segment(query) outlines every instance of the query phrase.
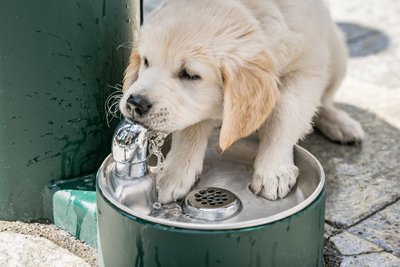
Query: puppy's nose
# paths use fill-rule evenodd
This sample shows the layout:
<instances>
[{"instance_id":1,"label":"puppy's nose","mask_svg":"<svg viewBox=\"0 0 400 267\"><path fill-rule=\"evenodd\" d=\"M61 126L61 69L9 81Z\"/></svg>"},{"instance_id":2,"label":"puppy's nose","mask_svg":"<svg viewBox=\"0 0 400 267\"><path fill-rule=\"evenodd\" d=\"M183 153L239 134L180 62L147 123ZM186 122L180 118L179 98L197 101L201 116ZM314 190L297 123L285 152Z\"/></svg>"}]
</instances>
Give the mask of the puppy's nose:
<instances>
[{"instance_id":1,"label":"puppy's nose","mask_svg":"<svg viewBox=\"0 0 400 267\"><path fill-rule=\"evenodd\" d=\"M134 111L137 115L142 116L146 114L152 106L148 100L144 96L138 95L130 95L128 99L127 100L127 106L128 110L134 110Z\"/></svg>"}]
</instances>

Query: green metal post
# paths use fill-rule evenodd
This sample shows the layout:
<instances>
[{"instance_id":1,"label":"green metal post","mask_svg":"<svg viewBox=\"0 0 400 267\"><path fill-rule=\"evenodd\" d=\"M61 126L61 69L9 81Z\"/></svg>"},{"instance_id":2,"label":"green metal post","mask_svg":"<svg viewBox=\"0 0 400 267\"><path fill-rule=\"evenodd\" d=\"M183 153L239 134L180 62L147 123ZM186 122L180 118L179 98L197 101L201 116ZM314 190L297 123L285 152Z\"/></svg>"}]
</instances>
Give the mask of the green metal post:
<instances>
[{"instance_id":1,"label":"green metal post","mask_svg":"<svg viewBox=\"0 0 400 267\"><path fill-rule=\"evenodd\" d=\"M139 27L134 18L141 14L130 5L138 1L123 0L119 1L107 0L80 1L48 0L34 1L28 0L1 0L0 5L0 220L33 220L43 217L41 193L50 180L66 179L95 172L108 152L112 129L106 127L106 118L104 106L106 98L113 89L109 86L121 82L129 50L122 46L132 40L132 29Z\"/></svg>"}]
</instances>

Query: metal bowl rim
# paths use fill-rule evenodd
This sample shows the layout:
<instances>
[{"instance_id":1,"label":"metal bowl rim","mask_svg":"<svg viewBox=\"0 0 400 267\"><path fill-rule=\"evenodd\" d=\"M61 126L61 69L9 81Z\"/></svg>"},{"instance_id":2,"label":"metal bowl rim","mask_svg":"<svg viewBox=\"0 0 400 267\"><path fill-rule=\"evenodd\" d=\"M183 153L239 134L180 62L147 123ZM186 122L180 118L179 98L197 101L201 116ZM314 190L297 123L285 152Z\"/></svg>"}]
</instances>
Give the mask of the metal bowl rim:
<instances>
[{"instance_id":1,"label":"metal bowl rim","mask_svg":"<svg viewBox=\"0 0 400 267\"><path fill-rule=\"evenodd\" d=\"M106 200L120 210L131 216L139 218L142 220L157 224L178 228L202 230L230 230L254 227L260 226L281 220L291 216L301 211L313 203L315 199L319 196L323 189L325 184L325 174L321 164L310 152L296 144L296 148L308 155L317 165L319 169L320 179L318 185L314 191L309 197L290 209L284 211L265 218L251 220L239 223L201 224L191 224L183 222L170 221L165 219L154 217L140 213L130 209L113 199L113 198L104 187L103 182L105 178L102 172L109 161L112 159L110 154L103 162L97 174L97 182L98 188Z\"/></svg>"}]
</instances>

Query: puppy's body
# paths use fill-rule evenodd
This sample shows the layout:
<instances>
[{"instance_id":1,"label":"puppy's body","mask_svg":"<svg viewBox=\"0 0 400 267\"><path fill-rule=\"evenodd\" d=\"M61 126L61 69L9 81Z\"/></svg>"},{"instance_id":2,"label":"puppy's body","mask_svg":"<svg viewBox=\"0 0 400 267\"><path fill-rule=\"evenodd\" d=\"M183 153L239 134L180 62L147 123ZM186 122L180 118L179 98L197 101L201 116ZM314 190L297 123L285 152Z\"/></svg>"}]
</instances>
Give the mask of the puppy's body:
<instances>
[{"instance_id":1,"label":"puppy's body","mask_svg":"<svg viewBox=\"0 0 400 267\"><path fill-rule=\"evenodd\" d=\"M331 139L345 143L362 140L363 132L360 125L346 114L333 106L333 95L344 76L346 67L346 49L340 34L321 0L307 1L285 0L192 0L169 0L153 13L149 21L143 28L136 48L133 52L124 83L124 96L121 101L121 110L125 116L133 117L152 128L174 133L171 151L167 157L164 171L158 176L159 198L160 202L168 202L182 197L190 190L201 171L208 137L217 121L222 120L220 146L224 151L235 141L250 134L258 129L260 141L259 149L254 165L254 175L251 187L253 191L269 199L284 197L295 183L299 171L293 162L293 145L311 130L312 118L320 108L319 116L315 119L317 127ZM141 101L133 101L131 96L141 96ZM147 104L144 113L142 108L143 98Z\"/></svg>"}]
</instances>

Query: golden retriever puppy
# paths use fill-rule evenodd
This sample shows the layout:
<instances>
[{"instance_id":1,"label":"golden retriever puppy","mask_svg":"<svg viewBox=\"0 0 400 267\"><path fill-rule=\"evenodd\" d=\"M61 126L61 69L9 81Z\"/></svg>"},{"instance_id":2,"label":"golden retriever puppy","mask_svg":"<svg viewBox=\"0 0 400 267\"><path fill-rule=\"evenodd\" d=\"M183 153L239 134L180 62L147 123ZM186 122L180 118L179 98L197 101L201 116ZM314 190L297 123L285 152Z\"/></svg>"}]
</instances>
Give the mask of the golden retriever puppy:
<instances>
[{"instance_id":1,"label":"golden retriever puppy","mask_svg":"<svg viewBox=\"0 0 400 267\"><path fill-rule=\"evenodd\" d=\"M359 123L333 106L333 96L345 74L346 66L346 50L344 41L322 0L299 1L295 0L167 0L153 13L142 28L135 47L132 52L124 81L120 110L124 116L134 119L152 129L173 133L171 150L166 159L164 169L157 177L159 201L165 203L182 198L189 192L201 172L208 138L214 127L222 122L219 144L223 152L238 139L245 137L258 130L260 142L254 165L254 174L251 186L253 192L271 200L283 198L295 183L299 172L293 161L293 146L312 129L312 119L319 110L315 125L330 139L344 143L362 141L363 131Z\"/></svg>"}]
</instances>

